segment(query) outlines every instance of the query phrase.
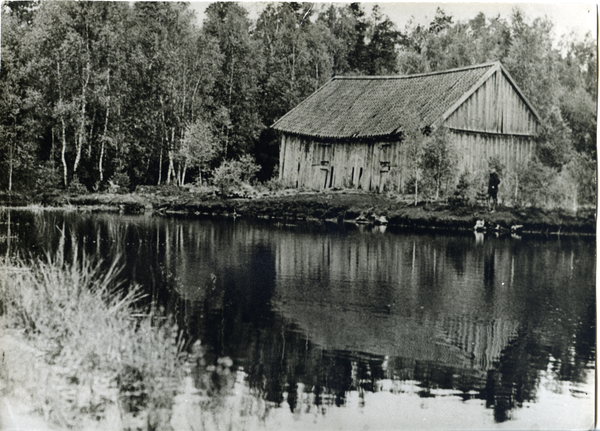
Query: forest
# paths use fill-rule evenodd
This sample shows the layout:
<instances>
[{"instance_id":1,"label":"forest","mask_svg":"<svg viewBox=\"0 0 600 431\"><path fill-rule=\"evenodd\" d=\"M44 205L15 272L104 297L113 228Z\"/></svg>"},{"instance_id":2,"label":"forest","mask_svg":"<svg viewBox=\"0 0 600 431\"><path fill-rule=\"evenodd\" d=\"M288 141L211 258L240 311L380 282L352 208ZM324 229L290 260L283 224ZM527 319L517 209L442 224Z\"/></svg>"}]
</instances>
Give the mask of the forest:
<instances>
[{"instance_id":1,"label":"forest","mask_svg":"<svg viewBox=\"0 0 600 431\"><path fill-rule=\"evenodd\" d=\"M201 185L237 166L247 172L256 172L256 180L266 182L277 176L279 140L269 126L335 75L384 75L422 73L500 60L543 118L542 131L537 139L536 156L519 174L517 183L531 203L566 200L575 193L575 205L595 203L596 150L597 41L591 33L580 39L570 34L554 40L552 22L544 18L530 19L516 8L509 17L488 17L481 13L469 21L456 20L439 8L429 25L410 23L401 30L375 5L370 13L361 3L268 3L254 20L241 3L227 2L209 4L201 23L188 3L176 2L3 1L2 6L0 90L0 191L42 193L52 190L103 191L114 185L133 191L138 185Z\"/></svg>"}]
</instances>

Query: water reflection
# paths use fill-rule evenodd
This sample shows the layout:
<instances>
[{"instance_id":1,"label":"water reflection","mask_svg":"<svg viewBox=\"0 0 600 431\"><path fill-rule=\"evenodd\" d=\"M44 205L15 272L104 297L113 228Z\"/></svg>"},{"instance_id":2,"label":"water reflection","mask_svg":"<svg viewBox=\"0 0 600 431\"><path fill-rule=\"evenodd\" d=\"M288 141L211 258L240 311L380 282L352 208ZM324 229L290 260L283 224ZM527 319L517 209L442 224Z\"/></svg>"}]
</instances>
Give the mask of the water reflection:
<instances>
[{"instance_id":1,"label":"water reflection","mask_svg":"<svg viewBox=\"0 0 600 431\"><path fill-rule=\"evenodd\" d=\"M10 231L19 238L10 245L37 254L59 249L64 256L85 253L111 259L119 254L126 263L125 276L142 285L179 320L191 342L199 338L207 350L203 364L213 364L226 355L234 360L226 387L232 387L234 375L241 391L253 399L284 407L298 421L310 421L315 412L337 418L336 408L358 409L371 416L387 402L409 407L415 398L441 412L449 396L454 400L454 409L467 403L474 421L482 420L476 411L488 411L498 424L515 418L518 408L536 402L549 386L556 392L565 391L564 382L577 396L577 386L586 382L595 357L595 241L584 238L551 239L485 235L412 234L396 230L332 225L289 227L243 221L218 221L101 214L13 213ZM568 407L575 397L568 391L560 395L562 404ZM0 242L0 252L8 253L8 242ZM196 386L202 386L202 374L198 370ZM5 223L10 211L0 214Z\"/></svg>"}]
</instances>

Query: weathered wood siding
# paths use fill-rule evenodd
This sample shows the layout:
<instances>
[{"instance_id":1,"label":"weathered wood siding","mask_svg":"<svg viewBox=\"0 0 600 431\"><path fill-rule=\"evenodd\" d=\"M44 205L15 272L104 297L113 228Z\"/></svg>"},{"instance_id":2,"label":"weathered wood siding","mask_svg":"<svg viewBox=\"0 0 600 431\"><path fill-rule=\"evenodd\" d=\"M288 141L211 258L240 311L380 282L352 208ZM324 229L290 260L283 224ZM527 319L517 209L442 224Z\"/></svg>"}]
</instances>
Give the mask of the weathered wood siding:
<instances>
[{"instance_id":1,"label":"weathered wood siding","mask_svg":"<svg viewBox=\"0 0 600 431\"><path fill-rule=\"evenodd\" d=\"M458 154L458 164L457 171L460 172L467 170L472 173L484 171L488 169L488 160L492 157L498 157L505 166L508 171L515 169L518 165L527 161L532 157L534 149L533 137L522 136L489 134L466 132L463 131L451 130L452 141Z\"/></svg>"},{"instance_id":2,"label":"weathered wood siding","mask_svg":"<svg viewBox=\"0 0 600 431\"><path fill-rule=\"evenodd\" d=\"M443 125L449 129L459 157L458 173L467 170L472 173L488 170L488 162L491 157L498 156L509 171L532 157L534 149L534 137L537 133L538 123L534 113L529 109L518 92L500 69L494 73L445 120ZM280 177L294 187L321 189L333 187L346 188L360 188L364 190L377 191L393 189L404 192L403 186L412 174L408 169L401 142L379 142L355 140L329 141L283 133L281 142L280 157Z\"/></svg>"},{"instance_id":3,"label":"weathered wood siding","mask_svg":"<svg viewBox=\"0 0 600 431\"><path fill-rule=\"evenodd\" d=\"M534 149L533 137L537 134L538 123L534 115L501 70L498 70L482 85L453 113L452 113L443 124L451 130L456 149L459 155L459 173L466 169L473 173L488 169L488 160L492 157L499 157L508 170L514 169L517 165L526 161L532 157Z\"/></svg>"},{"instance_id":4,"label":"weathered wood siding","mask_svg":"<svg viewBox=\"0 0 600 431\"><path fill-rule=\"evenodd\" d=\"M319 190L333 187L344 188L359 188L363 190L375 191L392 190L403 191L403 186L413 173L409 169L401 142L330 142L306 137L292 136L284 134L281 141L280 162L280 177L293 187L302 187ZM534 139L528 136L476 133L451 129L450 136L458 157L457 173L467 170L473 174L488 170L488 162L491 157L498 157L509 172L532 157L534 149Z\"/></svg>"},{"instance_id":5,"label":"weathered wood siding","mask_svg":"<svg viewBox=\"0 0 600 431\"><path fill-rule=\"evenodd\" d=\"M320 139L283 134L281 139L280 158L280 177L294 187L304 187L312 189L321 189L334 187L345 188L357 188L374 191L398 187L405 179L406 174L402 168L404 164L404 159L399 142L371 142L353 141L331 142Z\"/></svg>"},{"instance_id":6,"label":"weathered wood siding","mask_svg":"<svg viewBox=\"0 0 600 431\"><path fill-rule=\"evenodd\" d=\"M531 136L537 133L537 121L534 115L500 69L494 74L448 117L444 123L449 128L479 132L502 134L527 135Z\"/></svg>"}]
</instances>

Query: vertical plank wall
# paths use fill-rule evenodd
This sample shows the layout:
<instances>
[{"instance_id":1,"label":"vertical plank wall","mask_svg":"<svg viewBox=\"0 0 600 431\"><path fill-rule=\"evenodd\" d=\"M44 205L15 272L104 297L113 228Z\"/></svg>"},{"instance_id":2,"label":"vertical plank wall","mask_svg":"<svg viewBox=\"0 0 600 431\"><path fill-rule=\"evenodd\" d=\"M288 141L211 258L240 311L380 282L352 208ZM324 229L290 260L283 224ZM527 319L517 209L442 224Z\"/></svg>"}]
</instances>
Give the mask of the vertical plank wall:
<instances>
[{"instance_id":1,"label":"vertical plank wall","mask_svg":"<svg viewBox=\"0 0 600 431\"><path fill-rule=\"evenodd\" d=\"M488 160L492 157L498 157L505 166L508 171L514 170L520 163L524 163L532 157L534 149L533 137L475 133L452 130L451 135L457 152L459 156L459 161L457 169L459 173L467 170L472 173L477 173L488 169Z\"/></svg>"},{"instance_id":2,"label":"vertical plank wall","mask_svg":"<svg viewBox=\"0 0 600 431\"><path fill-rule=\"evenodd\" d=\"M280 178L292 187L301 187L319 190L332 187L345 188L359 188L363 190L376 191L387 189L402 190L402 187L411 176L401 143L397 142L329 142L306 137L293 136L284 134L281 141L280 164ZM518 165L527 161L532 157L534 149L533 137L491 134L452 130L450 134L454 147L458 154L458 165L456 169L459 174L465 170L475 174L488 170L488 160L492 157L498 157L509 171L516 169ZM390 145L389 160L382 160L382 145ZM381 168L381 161L389 162L390 166L389 172ZM322 145L327 145L326 160L322 160Z\"/></svg>"},{"instance_id":3,"label":"vertical plank wall","mask_svg":"<svg viewBox=\"0 0 600 431\"><path fill-rule=\"evenodd\" d=\"M531 136L537 134L537 121L534 115L502 72L498 70L461 105L448 117L444 123L447 127L476 132L523 135Z\"/></svg>"},{"instance_id":4,"label":"vertical plank wall","mask_svg":"<svg viewBox=\"0 0 600 431\"><path fill-rule=\"evenodd\" d=\"M535 116L501 70L498 70L484 83L460 106L446 120L443 124L451 130L459 157L459 171L467 170L474 173L487 169L489 157L498 156L508 170L512 170L520 163L527 161L532 157L534 149L533 137L536 136L538 124Z\"/></svg>"},{"instance_id":5,"label":"vertical plank wall","mask_svg":"<svg viewBox=\"0 0 600 431\"><path fill-rule=\"evenodd\" d=\"M458 173L467 170L472 174L487 170L489 158L497 155L509 171L532 157L534 149L533 137L537 134L538 123L535 116L501 70L497 71L446 119L443 125L449 129L459 157ZM401 142L386 142L351 140L328 141L317 138L283 134L281 141L280 164L280 179L285 180L290 186L320 189L332 187L347 188L360 188L364 190L376 191L384 188L400 190L410 176ZM390 149L383 155L381 146L390 144ZM389 168L381 164L388 161Z\"/></svg>"},{"instance_id":6,"label":"vertical plank wall","mask_svg":"<svg viewBox=\"0 0 600 431\"><path fill-rule=\"evenodd\" d=\"M356 188L375 191L383 188L398 187L401 181L406 181L408 173L401 168L404 164L404 160L401 150L401 144L397 142L382 142L342 141L332 142L315 138L283 134L281 139L280 158L280 179L285 181L289 186L316 189L322 189L331 187L346 188ZM390 146L385 161L383 157L382 148L385 144ZM389 169L382 167L381 162L389 162ZM326 155L322 161L323 145L328 148L324 151ZM389 182L390 174L394 179L394 185Z\"/></svg>"}]
</instances>

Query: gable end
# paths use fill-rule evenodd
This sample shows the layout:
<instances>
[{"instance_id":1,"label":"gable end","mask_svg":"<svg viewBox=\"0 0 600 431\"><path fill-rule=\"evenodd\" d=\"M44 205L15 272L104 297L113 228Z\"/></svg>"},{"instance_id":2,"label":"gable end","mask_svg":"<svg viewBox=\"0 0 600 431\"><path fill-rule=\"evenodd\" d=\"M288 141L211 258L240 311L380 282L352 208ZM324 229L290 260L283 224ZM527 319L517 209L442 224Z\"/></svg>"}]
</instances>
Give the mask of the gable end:
<instances>
[{"instance_id":1,"label":"gable end","mask_svg":"<svg viewBox=\"0 0 600 431\"><path fill-rule=\"evenodd\" d=\"M443 117L445 126L457 130L485 133L533 136L537 134L539 119L540 118L502 66L498 63L496 67L489 73L475 86L456 104Z\"/></svg>"}]
</instances>

